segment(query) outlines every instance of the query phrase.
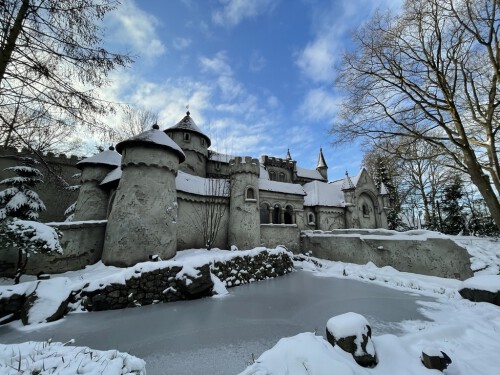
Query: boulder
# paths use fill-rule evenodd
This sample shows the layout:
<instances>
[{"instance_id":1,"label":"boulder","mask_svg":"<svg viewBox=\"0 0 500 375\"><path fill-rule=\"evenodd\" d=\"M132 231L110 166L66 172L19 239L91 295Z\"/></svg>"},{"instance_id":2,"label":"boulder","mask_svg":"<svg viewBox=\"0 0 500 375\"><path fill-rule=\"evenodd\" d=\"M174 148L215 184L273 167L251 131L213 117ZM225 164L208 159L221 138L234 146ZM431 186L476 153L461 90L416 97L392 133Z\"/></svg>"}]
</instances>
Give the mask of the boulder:
<instances>
[{"instance_id":1,"label":"boulder","mask_svg":"<svg viewBox=\"0 0 500 375\"><path fill-rule=\"evenodd\" d=\"M337 345L346 352L350 353L359 365L365 367L374 367L377 363L375 348L371 340L371 328L365 317L356 313L351 312L333 317L328 320L326 328L326 334L328 342L333 346Z\"/></svg>"},{"instance_id":2,"label":"boulder","mask_svg":"<svg viewBox=\"0 0 500 375\"><path fill-rule=\"evenodd\" d=\"M426 368L431 369L435 369L441 371L445 370L452 361L447 354L439 350L429 348L423 350L421 358L422 362Z\"/></svg>"},{"instance_id":3,"label":"boulder","mask_svg":"<svg viewBox=\"0 0 500 375\"><path fill-rule=\"evenodd\" d=\"M212 295L212 291L214 284L211 278L210 265L206 264L196 269L197 273L195 276L192 272L187 272L184 268L179 272L176 278L177 282L178 291L186 297L186 299L194 299Z\"/></svg>"},{"instance_id":4,"label":"boulder","mask_svg":"<svg viewBox=\"0 0 500 375\"><path fill-rule=\"evenodd\" d=\"M464 298L476 302L488 302L500 306L500 275L483 275L477 276L468 279L463 282L462 287L459 291L460 295Z\"/></svg>"}]
</instances>

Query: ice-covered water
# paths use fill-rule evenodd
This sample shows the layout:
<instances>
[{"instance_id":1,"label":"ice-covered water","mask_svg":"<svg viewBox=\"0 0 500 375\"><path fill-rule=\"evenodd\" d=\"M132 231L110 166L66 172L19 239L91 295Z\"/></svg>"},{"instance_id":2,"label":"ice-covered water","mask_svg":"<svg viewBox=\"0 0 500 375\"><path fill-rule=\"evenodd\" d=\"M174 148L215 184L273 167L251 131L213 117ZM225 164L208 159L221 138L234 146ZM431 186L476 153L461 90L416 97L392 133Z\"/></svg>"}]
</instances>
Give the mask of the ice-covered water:
<instances>
[{"instance_id":1,"label":"ice-covered water","mask_svg":"<svg viewBox=\"0 0 500 375\"><path fill-rule=\"evenodd\" d=\"M316 331L323 335L327 320L332 316L351 311L364 315L371 324L375 335L399 332L398 322L405 320L421 320L425 319L418 311L417 301L430 299L366 283L345 279L318 277L311 273L300 271L283 277L230 289L230 295L222 298L209 298L193 301L152 305L139 308L81 314L71 314L58 323L33 331L18 330L12 325L0 327L0 343L12 343L33 340L40 341L48 339L65 342L72 338L76 339L76 345L82 345L97 349L116 349L127 352L146 360L148 375L165 374L188 375L205 374L237 374L264 351L272 347L280 338L308 331Z\"/></svg>"}]
</instances>

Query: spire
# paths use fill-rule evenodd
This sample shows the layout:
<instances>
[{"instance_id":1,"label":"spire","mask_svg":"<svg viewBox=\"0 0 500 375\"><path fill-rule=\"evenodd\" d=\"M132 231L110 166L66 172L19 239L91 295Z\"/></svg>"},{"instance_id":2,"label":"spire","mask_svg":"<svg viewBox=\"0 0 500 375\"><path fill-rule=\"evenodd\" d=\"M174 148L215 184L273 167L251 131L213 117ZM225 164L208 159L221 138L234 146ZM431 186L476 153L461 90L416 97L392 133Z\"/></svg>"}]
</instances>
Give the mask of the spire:
<instances>
[{"instance_id":1,"label":"spire","mask_svg":"<svg viewBox=\"0 0 500 375\"><path fill-rule=\"evenodd\" d=\"M353 184L351 179L349 176L347 171L346 170L345 176L341 189L342 191L349 190L354 190L355 188L354 184Z\"/></svg>"},{"instance_id":2,"label":"spire","mask_svg":"<svg viewBox=\"0 0 500 375\"><path fill-rule=\"evenodd\" d=\"M323 168L328 168L328 167L325 160L322 152L322 148L320 148L319 157L318 155L318 160L317 164L316 169Z\"/></svg>"},{"instance_id":3,"label":"spire","mask_svg":"<svg viewBox=\"0 0 500 375\"><path fill-rule=\"evenodd\" d=\"M287 153L285 159L286 160L292 160L292 158L289 150L288 148Z\"/></svg>"}]
</instances>

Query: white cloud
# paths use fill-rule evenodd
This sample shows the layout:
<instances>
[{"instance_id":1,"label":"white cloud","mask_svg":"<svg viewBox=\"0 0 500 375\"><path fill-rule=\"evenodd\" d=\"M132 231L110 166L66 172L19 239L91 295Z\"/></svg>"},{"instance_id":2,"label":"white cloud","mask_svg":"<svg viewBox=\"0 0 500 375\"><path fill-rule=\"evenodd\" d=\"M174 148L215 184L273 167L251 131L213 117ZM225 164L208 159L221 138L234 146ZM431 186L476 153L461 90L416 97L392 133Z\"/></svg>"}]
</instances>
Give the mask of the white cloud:
<instances>
[{"instance_id":1,"label":"white cloud","mask_svg":"<svg viewBox=\"0 0 500 375\"><path fill-rule=\"evenodd\" d=\"M254 72L258 72L262 70L265 66L267 62L265 58L263 57L259 51L253 51L251 55L249 63L249 67L250 71Z\"/></svg>"},{"instance_id":2,"label":"white cloud","mask_svg":"<svg viewBox=\"0 0 500 375\"><path fill-rule=\"evenodd\" d=\"M229 27L238 25L243 19L254 17L272 10L277 3L277 0L220 0L222 8L213 12L212 17L213 22L216 24Z\"/></svg>"},{"instance_id":3,"label":"white cloud","mask_svg":"<svg viewBox=\"0 0 500 375\"><path fill-rule=\"evenodd\" d=\"M141 9L137 7L133 0L126 0L116 10L110 13L107 21L108 27L111 31L106 37L115 43L126 45L132 47L133 53L143 57L150 58L160 56L166 52L165 46L156 33L156 28L159 24L157 18Z\"/></svg>"},{"instance_id":4,"label":"white cloud","mask_svg":"<svg viewBox=\"0 0 500 375\"><path fill-rule=\"evenodd\" d=\"M297 64L302 70L303 74L315 82L324 82L333 81L334 71L335 57L338 50L336 47L335 42L336 38L328 35L322 35L307 45L302 52L297 60Z\"/></svg>"},{"instance_id":5,"label":"white cloud","mask_svg":"<svg viewBox=\"0 0 500 375\"><path fill-rule=\"evenodd\" d=\"M340 103L340 99L333 94L333 92L323 88L310 89L306 95L304 100L299 109L299 111L307 120L324 121L332 120L335 116L338 110L338 106ZM328 127L331 123L328 123L324 126Z\"/></svg>"},{"instance_id":6,"label":"white cloud","mask_svg":"<svg viewBox=\"0 0 500 375\"><path fill-rule=\"evenodd\" d=\"M173 40L173 47L178 50L182 50L185 49L191 45L192 41L190 38L188 38L178 37Z\"/></svg>"},{"instance_id":7,"label":"white cloud","mask_svg":"<svg viewBox=\"0 0 500 375\"><path fill-rule=\"evenodd\" d=\"M231 67L227 61L227 55L225 51L220 51L212 58L208 58L210 57L203 56L199 58L200 65L203 72L209 72L217 75L226 76L232 75L232 71Z\"/></svg>"}]
</instances>

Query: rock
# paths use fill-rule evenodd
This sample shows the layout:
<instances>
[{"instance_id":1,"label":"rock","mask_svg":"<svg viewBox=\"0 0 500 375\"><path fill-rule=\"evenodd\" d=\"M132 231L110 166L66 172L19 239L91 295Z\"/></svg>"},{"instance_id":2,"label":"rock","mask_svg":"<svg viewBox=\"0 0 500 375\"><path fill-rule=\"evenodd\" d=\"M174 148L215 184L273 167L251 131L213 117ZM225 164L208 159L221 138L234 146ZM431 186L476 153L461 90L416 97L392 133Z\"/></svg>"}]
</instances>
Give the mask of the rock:
<instances>
[{"instance_id":1,"label":"rock","mask_svg":"<svg viewBox=\"0 0 500 375\"><path fill-rule=\"evenodd\" d=\"M488 302L500 306L500 275L481 275L468 279L463 282L463 286L461 290L458 291L463 298L476 302Z\"/></svg>"},{"instance_id":2,"label":"rock","mask_svg":"<svg viewBox=\"0 0 500 375\"><path fill-rule=\"evenodd\" d=\"M102 294L95 294L91 299L90 310L95 311L99 311L108 310L112 309L112 306L109 300L106 295Z\"/></svg>"},{"instance_id":3,"label":"rock","mask_svg":"<svg viewBox=\"0 0 500 375\"><path fill-rule=\"evenodd\" d=\"M346 352L351 353L356 362L363 367L374 367L377 363L376 353L371 338L371 328L368 322L362 315L351 312L333 317L328 320L326 330L327 341L333 346L337 345Z\"/></svg>"},{"instance_id":4,"label":"rock","mask_svg":"<svg viewBox=\"0 0 500 375\"><path fill-rule=\"evenodd\" d=\"M211 276L209 265L206 264L201 267L196 269L199 271L197 276L195 277L185 274L177 279L177 286L179 291L184 294L187 299L194 299L212 295L212 289L214 285Z\"/></svg>"},{"instance_id":5,"label":"rock","mask_svg":"<svg viewBox=\"0 0 500 375\"><path fill-rule=\"evenodd\" d=\"M421 360L425 367L429 369L435 369L441 371L445 370L452 362L452 361L447 354L441 351L433 349L426 349L422 351Z\"/></svg>"}]
</instances>

